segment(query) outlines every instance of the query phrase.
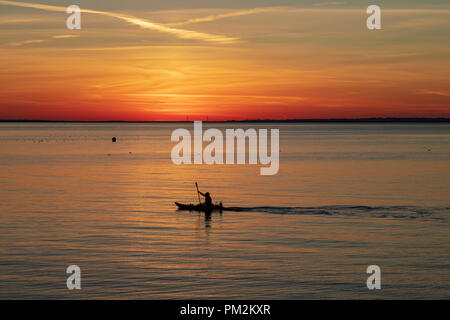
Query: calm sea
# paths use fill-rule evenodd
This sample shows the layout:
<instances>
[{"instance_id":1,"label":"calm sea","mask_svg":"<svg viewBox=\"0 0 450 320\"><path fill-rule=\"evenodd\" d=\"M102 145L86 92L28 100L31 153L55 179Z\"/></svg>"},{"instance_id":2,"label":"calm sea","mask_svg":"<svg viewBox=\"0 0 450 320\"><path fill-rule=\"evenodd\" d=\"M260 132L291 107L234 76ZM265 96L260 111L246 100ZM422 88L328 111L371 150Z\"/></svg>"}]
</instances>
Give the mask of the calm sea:
<instances>
[{"instance_id":1,"label":"calm sea","mask_svg":"<svg viewBox=\"0 0 450 320\"><path fill-rule=\"evenodd\" d=\"M274 176L260 176L258 165L208 165L176 166L170 160L172 129L183 127L192 130L192 124L122 124L0 123L0 298L79 299L181 299L204 298L251 299L335 299L450 298L450 124L209 124L220 129L233 127L280 128L280 172ZM214 200L236 209L209 216L199 213L177 211L173 202L194 203L198 201L194 184L197 180L202 192L209 191ZM381 269L382 290L369 291L366 286L368 265L378 265ZM66 268L74 264L81 268L81 290L68 291ZM110 142L113 135L119 140L115 143Z\"/></svg>"}]
</instances>

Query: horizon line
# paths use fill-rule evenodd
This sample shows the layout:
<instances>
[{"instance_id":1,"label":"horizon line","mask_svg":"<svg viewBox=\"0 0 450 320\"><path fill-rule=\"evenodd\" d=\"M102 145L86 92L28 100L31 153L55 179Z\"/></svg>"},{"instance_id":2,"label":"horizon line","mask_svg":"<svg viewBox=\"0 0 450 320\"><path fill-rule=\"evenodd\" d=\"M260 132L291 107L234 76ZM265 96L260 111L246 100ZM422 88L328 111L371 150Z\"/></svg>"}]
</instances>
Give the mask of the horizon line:
<instances>
[{"instance_id":1,"label":"horizon line","mask_svg":"<svg viewBox=\"0 0 450 320\"><path fill-rule=\"evenodd\" d=\"M250 122L450 122L450 118L440 117L369 117L367 118L314 118L300 119L296 118L288 119L258 119L232 120L155 120L54 120L42 119L38 120L22 119L0 119L0 123L25 123L23 122L30 123L191 123L195 121L209 122L211 123Z\"/></svg>"}]
</instances>

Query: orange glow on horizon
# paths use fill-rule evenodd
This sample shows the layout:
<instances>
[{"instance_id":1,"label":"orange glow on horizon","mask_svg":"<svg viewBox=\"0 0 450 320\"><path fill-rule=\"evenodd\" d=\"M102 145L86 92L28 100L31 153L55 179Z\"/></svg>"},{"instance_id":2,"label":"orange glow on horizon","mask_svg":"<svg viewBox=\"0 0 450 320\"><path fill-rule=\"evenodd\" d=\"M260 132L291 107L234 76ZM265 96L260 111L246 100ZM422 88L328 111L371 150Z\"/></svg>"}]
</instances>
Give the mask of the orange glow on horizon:
<instances>
[{"instance_id":1,"label":"orange glow on horizon","mask_svg":"<svg viewBox=\"0 0 450 320\"><path fill-rule=\"evenodd\" d=\"M225 12L214 10L177 10L160 12L148 21L161 20L161 32L137 27L115 18L121 14L109 12L101 15L83 15L83 30L68 31L61 21L61 12L40 12L27 8L18 16L1 15L9 26L0 32L5 41L0 47L1 83L0 119L47 120L119 120L128 121L177 120L212 120L400 117L450 117L450 85L449 62L450 45L440 37L450 26L446 16L447 10L392 10L384 15L385 29L374 32L364 29L365 16L354 9L343 10L315 10L272 8ZM231 43L212 43L198 39L185 39L167 31L163 21L204 34L213 34L241 40ZM411 22L418 17L424 19L428 24ZM45 21L49 25L41 28L34 21ZM29 21L19 29L18 21ZM422 36L411 36L411 29ZM137 12L134 16L153 16Z\"/></svg>"}]
</instances>

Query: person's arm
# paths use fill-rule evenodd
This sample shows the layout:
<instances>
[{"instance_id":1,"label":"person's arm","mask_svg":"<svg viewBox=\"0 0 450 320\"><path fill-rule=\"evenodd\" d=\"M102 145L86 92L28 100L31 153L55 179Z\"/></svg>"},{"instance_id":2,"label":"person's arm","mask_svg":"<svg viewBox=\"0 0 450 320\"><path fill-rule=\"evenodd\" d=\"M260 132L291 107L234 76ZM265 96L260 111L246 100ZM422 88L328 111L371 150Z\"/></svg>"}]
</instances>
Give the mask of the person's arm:
<instances>
[{"instance_id":1,"label":"person's arm","mask_svg":"<svg viewBox=\"0 0 450 320\"><path fill-rule=\"evenodd\" d=\"M206 197L204 193L203 195L203 193L199 191L199 194L205 197Z\"/></svg>"}]
</instances>

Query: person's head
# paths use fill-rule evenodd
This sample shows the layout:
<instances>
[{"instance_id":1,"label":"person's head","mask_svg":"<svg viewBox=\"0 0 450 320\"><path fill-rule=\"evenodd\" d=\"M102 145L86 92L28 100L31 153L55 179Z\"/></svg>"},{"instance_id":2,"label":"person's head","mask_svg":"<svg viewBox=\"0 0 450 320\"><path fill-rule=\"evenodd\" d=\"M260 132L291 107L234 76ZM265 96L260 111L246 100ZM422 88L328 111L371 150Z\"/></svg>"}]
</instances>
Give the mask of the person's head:
<instances>
[{"instance_id":1,"label":"person's head","mask_svg":"<svg viewBox=\"0 0 450 320\"><path fill-rule=\"evenodd\" d=\"M206 196L210 196L210 193L208 192L205 193Z\"/></svg>"}]
</instances>

